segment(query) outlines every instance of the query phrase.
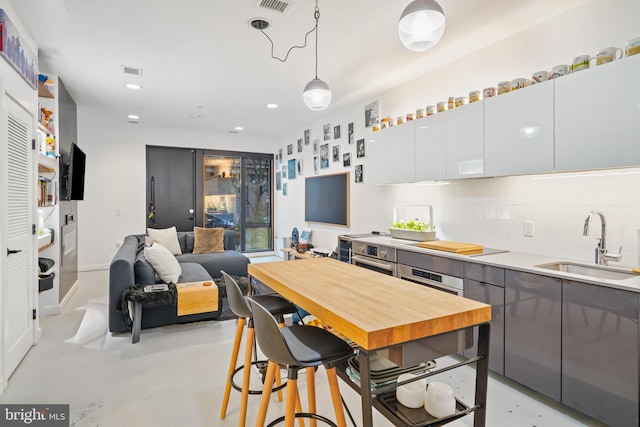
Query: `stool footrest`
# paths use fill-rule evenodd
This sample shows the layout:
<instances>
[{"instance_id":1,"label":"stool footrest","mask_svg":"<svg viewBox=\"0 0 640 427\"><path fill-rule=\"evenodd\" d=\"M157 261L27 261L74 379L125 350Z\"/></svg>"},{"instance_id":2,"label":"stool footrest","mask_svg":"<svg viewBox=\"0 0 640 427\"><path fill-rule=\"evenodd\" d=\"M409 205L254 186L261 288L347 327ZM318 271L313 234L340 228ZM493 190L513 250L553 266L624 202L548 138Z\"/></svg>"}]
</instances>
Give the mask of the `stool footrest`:
<instances>
[{"instance_id":1,"label":"stool footrest","mask_svg":"<svg viewBox=\"0 0 640 427\"><path fill-rule=\"evenodd\" d=\"M234 389L238 391L242 391L242 387L236 384L234 377L240 372L244 370L244 364L235 369L230 379L231 385ZM262 378L262 382L264 382L264 376L266 372L267 360L259 360L251 362L252 366L256 366L260 365L259 369ZM281 385L276 387L272 387L272 393L282 390L286 387L287 383L285 380ZM253 395L262 395L262 389L258 390L253 390L249 389L248 394Z\"/></svg>"},{"instance_id":2,"label":"stool footrest","mask_svg":"<svg viewBox=\"0 0 640 427\"><path fill-rule=\"evenodd\" d=\"M337 427L337 424L325 417L317 414L307 413L295 413L295 418L308 418L317 420L325 423L333 427ZM266 427L272 427L279 423L283 422L286 417L282 416L269 423Z\"/></svg>"}]
</instances>

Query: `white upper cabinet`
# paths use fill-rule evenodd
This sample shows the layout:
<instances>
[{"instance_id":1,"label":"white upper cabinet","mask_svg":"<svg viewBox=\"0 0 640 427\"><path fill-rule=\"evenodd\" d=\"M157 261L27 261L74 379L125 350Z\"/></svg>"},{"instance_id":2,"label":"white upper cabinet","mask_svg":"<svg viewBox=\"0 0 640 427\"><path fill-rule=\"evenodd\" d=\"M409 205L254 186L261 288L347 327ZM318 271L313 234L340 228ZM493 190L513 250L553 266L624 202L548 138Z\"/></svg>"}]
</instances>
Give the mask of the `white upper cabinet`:
<instances>
[{"instance_id":1,"label":"white upper cabinet","mask_svg":"<svg viewBox=\"0 0 640 427\"><path fill-rule=\"evenodd\" d=\"M484 176L484 141L483 128L484 124L483 113L483 102L476 102L446 111L446 158L446 178L450 179L457 178L467 178Z\"/></svg>"},{"instance_id":2,"label":"white upper cabinet","mask_svg":"<svg viewBox=\"0 0 640 427\"><path fill-rule=\"evenodd\" d=\"M427 181L441 179L445 178L446 174L446 114L440 113L416 120L415 125L415 181Z\"/></svg>"},{"instance_id":3,"label":"white upper cabinet","mask_svg":"<svg viewBox=\"0 0 640 427\"><path fill-rule=\"evenodd\" d=\"M485 176L501 176L553 172L554 165L554 81L549 81L533 86L484 100L484 118Z\"/></svg>"},{"instance_id":4,"label":"white upper cabinet","mask_svg":"<svg viewBox=\"0 0 640 427\"><path fill-rule=\"evenodd\" d=\"M375 132L367 132L365 140L366 152L366 170L367 174L366 179L375 184L386 184L390 178L390 169L388 160L388 145L385 138L386 130L382 130ZM361 159L357 159L355 151L352 155L352 164L359 164ZM356 151L358 142L356 140Z\"/></svg>"},{"instance_id":5,"label":"white upper cabinet","mask_svg":"<svg viewBox=\"0 0 640 427\"><path fill-rule=\"evenodd\" d=\"M415 181L415 121L410 121L404 124L393 126L370 134L368 145L367 160L369 174L367 179L376 184L410 183Z\"/></svg>"},{"instance_id":6,"label":"white upper cabinet","mask_svg":"<svg viewBox=\"0 0 640 427\"><path fill-rule=\"evenodd\" d=\"M398 125L384 129L379 133L385 133L384 137L388 147L388 157L386 160L386 167L390 169L388 183L406 183L415 182L415 156L416 152L415 143L415 120Z\"/></svg>"},{"instance_id":7,"label":"white upper cabinet","mask_svg":"<svg viewBox=\"0 0 640 427\"><path fill-rule=\"evenodd\" d=\"M560 171L630 166L640 165L640 55L636 55L563 77L555 81L555 170Z\"/></svg>"}]
</instances>

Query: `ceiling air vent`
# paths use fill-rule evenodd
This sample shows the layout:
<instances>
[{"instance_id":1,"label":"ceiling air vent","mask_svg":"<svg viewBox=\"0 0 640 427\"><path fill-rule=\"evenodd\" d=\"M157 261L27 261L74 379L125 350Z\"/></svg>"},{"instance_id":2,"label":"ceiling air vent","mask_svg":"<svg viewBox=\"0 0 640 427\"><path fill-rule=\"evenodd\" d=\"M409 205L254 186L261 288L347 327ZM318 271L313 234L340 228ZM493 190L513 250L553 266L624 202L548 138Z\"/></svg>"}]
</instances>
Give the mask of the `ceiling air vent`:
<instances>
[{"instance_id":1,"label":"ceiling air vent","mask_svg":"<svg viewBox=\"0 0 640 427\"><path fill-rule=\"evenodd\" d=\"M279 0L258 0L257 5L258 7L282 13L287 13L290 8L293 2L286 2Z\"/></svg>"},{"instance_id":2,"label":"ceiling air vent","mask_svg":"<svg viewBox=\"0 0 640 427\"><path fill-rule=\"evenodd\" d=\"M130 75L141 76L142 74L142 68L139 68L131 66L127 66L123 65L122 67L123 69L123 73L126 74Z\"/></svg>"}]
</instances>

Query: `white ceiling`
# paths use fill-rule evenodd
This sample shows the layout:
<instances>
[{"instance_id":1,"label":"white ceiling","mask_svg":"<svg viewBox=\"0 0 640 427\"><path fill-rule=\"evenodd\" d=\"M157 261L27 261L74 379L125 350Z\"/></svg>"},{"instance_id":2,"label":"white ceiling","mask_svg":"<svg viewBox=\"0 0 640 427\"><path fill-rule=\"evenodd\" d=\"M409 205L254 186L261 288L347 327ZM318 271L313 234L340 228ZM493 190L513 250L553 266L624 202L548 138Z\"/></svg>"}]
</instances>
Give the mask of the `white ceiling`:
<instances>
[{"instance_id":1,"label":"white ceiling","mask_svg":"<svg viewBox=\"0 0 640 427\"><path fill-rule=\"evenodd\" d=\"M285 64L270 58L270 44L266 37L248 25L251 18L262 17L271 23L266 31L275 42L275 55L283 56L291 45L304 43L304 34L314 26L314 0L293 0L288 12L283 14L258 7L260 0L57 0L7 0L38 44L40 60L48 63L51 71L61 76L78 105L123 121L132 113L140 116L140 125L182 128L226 133L236 126L243 126L245 134L279 137L318 120L336 110L354 103L368 103L380 93L583 3L588 0L439 0L447 18L445 34L437 46L424 53L411 52L401 45L396 31L399 16L410 0L318 0L321 14L319 26L319 77L331 86L333 97L331 106L323 112L311 112L303 105L302 90L314 76L313 34L306 49L294 49ZM134 77L123 74L122 65L143 68L143 76ZM128 81L143 84L143 90L132 91L123 87ZM267 110L266 103L278 103L278 110Z\"/></svg>"}]
</instances>

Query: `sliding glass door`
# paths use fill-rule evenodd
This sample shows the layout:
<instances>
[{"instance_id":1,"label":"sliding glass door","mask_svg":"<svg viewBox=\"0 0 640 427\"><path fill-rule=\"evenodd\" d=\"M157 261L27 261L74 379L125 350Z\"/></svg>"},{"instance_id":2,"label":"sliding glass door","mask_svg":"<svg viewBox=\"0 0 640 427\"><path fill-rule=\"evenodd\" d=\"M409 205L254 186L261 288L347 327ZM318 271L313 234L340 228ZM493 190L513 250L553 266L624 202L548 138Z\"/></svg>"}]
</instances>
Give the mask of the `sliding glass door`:
<instances>
[{"instance_id":1,"label":"sliding glass door","mask_svg":"<svg viewBox=\"0 0 640 427\"><path fill-rule=\"evenodd\" d=\"M273 251L272 235L271 170L272 157L270 155L247 153L237 153L205 151L203 158L203 207L204 215L203 222L206 227L216 227L236 230L238 249L244 252Z\"/></svg>"}]
</instances>

